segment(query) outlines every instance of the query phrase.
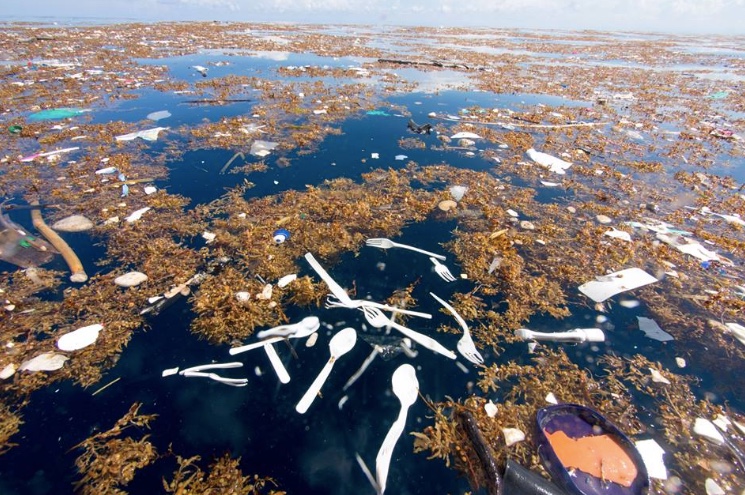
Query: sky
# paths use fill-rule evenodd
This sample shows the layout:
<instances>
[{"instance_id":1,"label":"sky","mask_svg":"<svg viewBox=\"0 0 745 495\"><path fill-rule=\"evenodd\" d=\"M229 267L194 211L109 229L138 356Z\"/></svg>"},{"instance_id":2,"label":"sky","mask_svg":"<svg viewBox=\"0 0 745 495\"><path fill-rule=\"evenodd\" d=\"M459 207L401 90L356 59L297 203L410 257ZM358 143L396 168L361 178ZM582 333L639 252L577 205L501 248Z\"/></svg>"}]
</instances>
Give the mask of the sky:
<instances>
[{"instance_id":1,"label":"sky","mask_svg":"<svg viewBox=\"0 0 745 495\"><path fill-rule=\"evenodd\" d=\"M470 26L502 28L528 28L582 30L586 29L659 32L687 34L710 34L745 35L745 0L65 0L0 0L0 19L10 20L69 19L73 17L119 20L153 21L166 20L200 20L319 23L386 25Z\"/></svg>"}]
</instances>

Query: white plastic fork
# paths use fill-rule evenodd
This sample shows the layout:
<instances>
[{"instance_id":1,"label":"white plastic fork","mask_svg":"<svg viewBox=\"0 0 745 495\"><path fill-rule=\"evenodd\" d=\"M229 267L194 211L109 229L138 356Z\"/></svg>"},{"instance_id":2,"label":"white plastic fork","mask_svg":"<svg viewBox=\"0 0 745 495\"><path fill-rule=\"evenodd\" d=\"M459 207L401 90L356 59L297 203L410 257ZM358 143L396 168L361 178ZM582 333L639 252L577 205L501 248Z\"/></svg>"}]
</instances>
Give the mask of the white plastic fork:
<instances>
[{"instance_id":1,"label":"white plastic fork","mask_svg":"<svg viewBox=\"0 0 745 495\"><path fill-rule=\"evenodd\" d=\"M396 248L401 248L406 249L428 255L429 256L434 257L440 260L446 260L445 256L420 249L409 245L397 243L385 238L371 238L366 240L366 246L375 247L383 249Z\"/></svg>"},{"instance_id":2,"label":"white plastic fork","mask_svg":"<svg viewBox=\"0 0 745 495\"><path fill-rule=\"evenodd\" d=\"M482 356L476 348L471 336L469 329L465 321L450 304L430 291L430 295L434 298L451 313L464 331L463 335L457 344L457 349L464 358L473 363L481 365L485 362Z\"/></svg>"},{"instance_id":3,"label":"white plastic fork","mask_svg":"<svg viewBox=\"0 0 745 495\"><path fill-rule=\"evenodd\" d=\"M404 335L426 348L443 355L451 359L456 359L456 355L438 342L430 337L415 331L396 323L386 316L380 309L366 306L359 308L364 314L366 319L373 327L380 328L388 326L396 329Z\"/></svg>"},{"instance_id":4,"label":"white plastic fork","mask_svg":"<svg viewBox=\"0 0 745 495\"><path fill-rule=\"evenodd\" d=\"M449 269L435 258L430 256L430 260L434 265L434 270L441 278L447 282L452 282L456 280L455 276L451 273Z\"/></svg>"},{"instance_id":5,"label":"white plastic fork","mask_svg":"<svg viewBox=\"0 0 745 495\"><path fill-rule=\"evenodd\" d=\"M431 314L408 310L371 301L366 300L350 299L349 302L343 302L337 297L332 294L327 296L325 307L328 309L341 307L354 309L365 306L374 307L382 310L430 319L433 318Z\"/></svg>"}]
</instances>

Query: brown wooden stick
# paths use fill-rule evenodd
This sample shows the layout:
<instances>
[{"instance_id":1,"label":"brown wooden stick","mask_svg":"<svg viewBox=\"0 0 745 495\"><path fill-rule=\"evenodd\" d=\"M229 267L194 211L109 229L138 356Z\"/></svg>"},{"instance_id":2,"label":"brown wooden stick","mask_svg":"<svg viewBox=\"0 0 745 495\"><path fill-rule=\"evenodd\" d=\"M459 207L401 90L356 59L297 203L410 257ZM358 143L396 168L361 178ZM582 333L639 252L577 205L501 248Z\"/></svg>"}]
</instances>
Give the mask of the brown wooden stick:
<instances>
[{"instance_id":1,"label":"brown wooden stick","mask_svg":"<svg viewBox=\"0 0 745 495\"><path fill-rule=\"evenodd\" d=\"M39 209L31 209L32 222L34 226L47 240L51 244L58 250L63 257L71 271L70 281L78 283L83 283L89 279L78 257L66 242L52 229L44 222ZM35 200L29 203L32 205L39 205L38 201Z\"/></svg>"}]
</instances>

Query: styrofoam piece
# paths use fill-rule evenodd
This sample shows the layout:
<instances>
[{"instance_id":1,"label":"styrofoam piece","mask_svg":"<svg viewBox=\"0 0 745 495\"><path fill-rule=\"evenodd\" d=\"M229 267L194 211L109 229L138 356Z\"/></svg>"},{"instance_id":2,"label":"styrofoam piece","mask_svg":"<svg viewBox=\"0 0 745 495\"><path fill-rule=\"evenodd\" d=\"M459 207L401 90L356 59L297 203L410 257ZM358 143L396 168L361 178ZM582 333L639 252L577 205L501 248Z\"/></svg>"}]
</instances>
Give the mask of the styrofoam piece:
<instances>
[{"instance_id":1,"label":"styrofoam piece","mask_svg":"<svg viewBox=\"0 0 745 495\"><path fill-rule=\"evenodd\" d=\"M150 207L146 207L139 209L134 212L124 219L129 223L132 223L140 219L144 213L145 213L151 209Z\"/></svg>"},{"instance_id":2,"label":"styrofoam piece","mask_svg":"<svg viewBox=\"0 0 745 495\"><path fill-rule=\"evenodd\" d=\"M158 127L154 128L138 131L131 133L118 136L115 137L116 141L130 141L135 139L140 138L147 141L156 141L160 132L169 129L164 127Z\"/></svg>"},{"instance_id":3,"label":"styrofoam piece","mask_svg":"<svg viewBox=\"0 0 745 495\"><path fill-rule=\"evenodd\" d=\"M536 163L547 168L552 172L559 174L565 174L567 169L573 164L571 163L545 153L537 151L531 147L526 152L529 158Z\"/></svg>"},{"instance_id":4,"label":"styrofoam piece","mask_svg":"<svg viewBox=\"0 0 745 495\"><path fill-rule=\"evenodd\" d=\"M647 469L649 477L658 479L665 480L668 478L667 469L665 465L663 456L665 453L664 449L653 439L648 439L635 442L635 445Z\"/></svg>"},{"instance_id":5,"label":"styrofoam piece","mask_svg":"<svg viewBox=\"0 0 745 495\"><path fill-rule=\"evenodd\" d=\"M69 358L61 354L50 352L46 352L22 363L19 369L22 371L28 371L32 372L39 371L52 371L60 369Z\"/></svg>"},{"instance_id":6,"label":"styrofoam piece","mask_svg":"<svg viewBox=\"0 0 745 495\"><path fill-rule=\"evenodd\" d=\"M483 138L479 135L475 133L471 132L458 132L450 137L450 139L456 140L461 139L481 139Z\"/></svg>"},{"instance_id":7,"label":"styrofoam piece","mask_svg":"<svg viewBox=\"0 0 745 495\"><path fill-rule=\"evenodd\" d=\"M297 274L290 274L282 277L277 281L277 286L281 288L285 287L286 286L290 283L297 279Z\"/></svg>"},{"instance_id":8,"label":"styrofoam piece","mask_svg":"<svg viewBox=\"0 0 745 495\"><path fill-rule=\"evenodd\" d=\"M68 333L60 337L57 342L57 346L60 350L67 351L73 351L81 349L93 344L97 340L99 333L103 328L103 325L99 324L93 324L78 329Z\"/></svg>"},{"instance_id":9,"label":"styrofoam piece","mask_svg":"<svg viewBox=\"0 0 745 495\"><path fill-rule=\"evenodd\" d=\"M663 342L667 341L674 340L674 337L663 330L659 326L655 321L649 318L636 316L637 318L640 330L644 332L647 337L656 340Z\"/></svg>"},{"instance_id":10,"label":"styrofoam piece","mask_svg":"<svg viewBox=\"0 0 745 495\"><path fill-rule=\"evenodd\" d=\"M599 277L578 287L580 291L595 302L602 302L617 294L638 288L658 281L655 277L638 268L630 268Z\"/></svg>"},{"instance_id":11,"label":"styrofoam piece","mask_svg":"<svg viewBox=\"0 0 745 495\"><path fill-rule=\"evenodd\" d=\"M703 418L696 418L693 429L694 433L695 433L718 445L725 445L725 440L721 433L713 423L707 419Z\"/></svg>"}]
</instances>

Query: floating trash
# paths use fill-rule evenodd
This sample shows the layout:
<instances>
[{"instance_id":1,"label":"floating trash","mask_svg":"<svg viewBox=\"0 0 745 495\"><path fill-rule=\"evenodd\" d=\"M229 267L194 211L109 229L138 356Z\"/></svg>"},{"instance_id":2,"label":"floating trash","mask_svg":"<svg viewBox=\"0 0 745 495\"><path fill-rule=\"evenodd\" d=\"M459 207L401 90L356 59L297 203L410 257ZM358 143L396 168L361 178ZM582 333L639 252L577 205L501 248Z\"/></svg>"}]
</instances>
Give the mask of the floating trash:
<instances>
[{"instance_id":1,"label":"floating trash","mask_svg":"<svg viewBox=\"0 0 745 495\"><path fill-rule=\"evenodd\" d=\"M18 370L31 372L42 371L54 371L63 367L65 362L69 359L67 356L52 352L46 352L22 363Z\"/></svg>"},{"instance_id":2,"label":"floating trash","mask_svg":"<svg viewBox=\"0 0 745 495\"><path fill-rule=\"evenodd\" d=\"M653 368L649 368L649 369L651 376L653 382L657 383L661 383L669 385L672 383L666 378L657 370Z\"/></svg>"},{"instance_id":3,"label":"floating trash","mask_svg":"<svg viewBox=\"0 0 745 495\"><path fill-rule=\"evenodd\" d=\"M158 191L157 187L153 186L145 186L142 190L146 193L144 194L150 195L155 193Z\"/></svg>"},{"instance_id":4,"label":"floating trash","mask_svg":"<svg viewBox=\"0 0 745 495\"><path fill-rule=\"evenodd\" d=\"M278 287L283 288L292 282L297 279L297 274L290 274L282 277L278 280L277 285Z\"/></svg>"},{"instance_id":5,"label":"floating trash","mask_svg":"<svg viewBox=\"0 0 745 495\"><path fill-rule=\"evenodd\" d=\"M664 463L664 457L665 451L654 439L638 440L635 443L636 448L643 460L650 478L654 478L664 480L668 478L667 468Z\"/></svg>"},{"instance_id":6,"label":"floating trash","mask_svg":"<svg viewBox=\"0 0 745 495\"><path fill-rule=\"evenodd\" d=\"M110 166L111 167L106 167L95 171L95 174L100 175L106 175L113 174L117 173L118 169L116 167Z\"/></svg>"},{"instance_id":7,"label":"floating trash","mask_svg":"<svg viewBox=\"0 0 745 495\"><path fill-rule=\"evenodd\" d=\"M281 244L283 243L291 237L291 235L289 231L285 229L277 229L273 234L273 241L277 244Z\"/></svg>"},{"instance_id":8,"label":"floating trash","mask_svg":"<svg viewBox=\"0 0 745 495\"><path fill-rule=\"evenodd\" d=\"M148 276L145 274L137 271L133 271L117 277L114 279L114 283L119 286L127 288L132 287L139 285L148 279Z\"/></svg>"},{"instance_id":9,"label":"floating trash","mask_svg":"<svg viewBox=\"0 0 745 495\"><path fill-rule=\"evenodd\" d=\"M205 241L206 244L210 244L217 238L216 234L208 231L204 231L201 236Z\"/></svg>"},{"instance_id":10,"label":"floating trash","mask_svg":"<svg viewBox=\"0 0 745 495\"><path fill-rule=\"evenodd\" d=\"M158 121L167 118L171 117L172 114L169 111L165 110L161 110L163 111L159 111L153 112L147 115L147 119L155 121Z\"/></svg>"},{"instance_id":11,"label":"floating trash","mask_svg":"<svg viewBox=\"0 0 745 495\"><path fill-rule=\"evenodd\" d=\"M674 337L666 332L653 320L649 318L637 316L637 318L640 330L649 338L663 342L667 341L674 340Z\"/></svg>"},{"instance_id":12,"label":"floating trash","mask_svg":"<svg viewBox=\"0 0 745 495\"><path fill-rule=\"evenodd\" d=\"M29 115L28 119L32 121L53 120L58 120L78 116L91 111L91 109L69 108L55 108L38 111Z\"/></svg>"},{"instance_id":13,"label":"floating trash","mask_svg":"<svg viewBox=\"0 0 745 495\"><path fill-rule=\"evenodd\" d=\"M438 203L438 208L441 210L446 212L454 209L457 208L457 204L455 201L451 200L443 200Z\"/></svg>"},{"instance_id":14,"label":"floating trash","mask_svg":"<svg viewBox=\"0 0 745 495\"><path fill-rule=\"evenodd\" d=\"M57 346L60 350L67 351L75 351L89 346L96 342L100 332L104 327L100 324L93 324L75 330L60 337L57 342Z\"/></svg>"},{"instance_id":15,"label":"floating trash","mask_svg":"<svg viewBox=\"0 0 745 495\"><path fill-rule=\"evenodd\" d=\"M606 275L596 277L596 280L588 282L580 286L579 290L584 294L596 302L602 302L611 297L617 294L659 281L655 277L638 268L630 268Z\"/></svg>"},{"instance_id":16,"label":"floating trash","mask_svg":"<svg viewBox=\"0 0 745 495\"><path fill-rule=\"evenodd\" d=\"M265 157L269 155L273 150L277 148L278 143L274 142L259 140L257 140L252 143L249 153L254 156Z\"/></svg>"},{"instance_id":17,"label":"floating trash","mask_svg":"<svg viewBox=\"0 0 745 495\"><path fill-rule=\"evenodd\" d=\"M449 137L453 140L465 139L470 140L477 139L481 139L483 138L479 135L475 133L471 132L459 132Z\"/></svg>"},{"instance_id":18,"label":"floating trash","mask_svg":"<svg viewBox=\"0 0 745 495\"><path fill-rule=\"evenodd\" d=\"M505 441L505 445L508 447L525 440L525 434L522 430L515 428L503 428L502 431Z\"/></svg>"},{"instance_id":19,"label":"floating trash","mask_svg":"<svg viewBox=\"0 0 745 495\"><path fill-rule=\"evenodd\" d=\"M567 169L571 167L571 163L545 153L537 151L531 147L526 152L529 158L536 163L547 168L552 172L560 174L565 174Z\"/></svg>"},{"instance_id":20,"label":"floating trash","mask_svg":"<svg viewBox=\"0 0 745 495\"><path fill-rule=\"evenodd\" d=\"M72 215L56 222L51 226L55 230L65 232L80 232L92 229L94 225L92 221L83 215Z\"/></svg>"},{"instance_id":21,"label":"floating trash","mask_svg":"<svg viewBox=\"0 0 745 495\"><path fill-rule=\"evenodd\" d=\"M461 201L465 194L468 190L468 187L458 185L450 187L449 191L453 199L457 202Z\"/></svg>"},{"instance_id":22,"label":"floating trash","mask_svg":"<svg viewBox=\"0 0 745 495\"><path fill-rule=\"evenodd\" d=\"M492 418L496 416L498 409L497 405L496 405L491 401L493 400L489 400L484 406L484 409L488 417Z\"/></svg>"},{"instance_id":23,"label":"floating trash","mask_svg":"<svg viewBox=\"0 0 745 495\"><path fill-rule=\"evenodd\" d=\"M169 129L164 127L150 128L152 129L143 130L115 137L116 141L130 141L139 138L143 139L143 140L152 142L157 140L160 132Z\"/></svg>"},{"instance_id":24,"label":"floating trash","mask_svg":"<svg viewBox=\"0 0 745 495\"><path fill-rule=\"evenodd\" d=\"M9 378L14 375L17 369L16 365L12 363L11 363L7 365L1 370L0 371L0 379L4 380Z\"/></svg>"},{"instance_id":25,"label":"floating trash","mask_svg":"<svg viewBox=\"0 0 745 495\"><path fill-rule=\"evenodd\" d=\"M151 209L150 207L145 207L140 209L139 209L134 212L124 219L129 223L132 223L141 219L142 215Z\"/></svg>"}]
</instances>

